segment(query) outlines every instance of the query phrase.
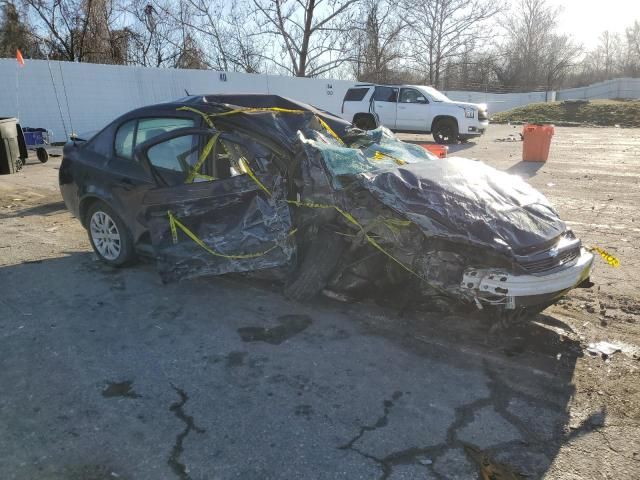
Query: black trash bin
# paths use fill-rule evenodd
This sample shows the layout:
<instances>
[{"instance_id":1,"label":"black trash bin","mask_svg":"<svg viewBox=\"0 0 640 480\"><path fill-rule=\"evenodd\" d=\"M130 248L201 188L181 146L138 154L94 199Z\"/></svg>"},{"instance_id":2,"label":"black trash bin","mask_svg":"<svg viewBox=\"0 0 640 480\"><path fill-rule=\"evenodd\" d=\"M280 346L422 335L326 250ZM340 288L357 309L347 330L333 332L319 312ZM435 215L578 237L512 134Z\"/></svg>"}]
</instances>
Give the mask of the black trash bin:
<instances>
[{"instance_id":1,"label":"black trash bin","mask_svg":"<svg viewBox=\"0 0 640 480\"><path fill-rule=\"evenodd\" d=\"M19 171L28 155L21 127L17 122L16 118L0 118L0 175L11 174Z\"/></svg>"}]
</instances>

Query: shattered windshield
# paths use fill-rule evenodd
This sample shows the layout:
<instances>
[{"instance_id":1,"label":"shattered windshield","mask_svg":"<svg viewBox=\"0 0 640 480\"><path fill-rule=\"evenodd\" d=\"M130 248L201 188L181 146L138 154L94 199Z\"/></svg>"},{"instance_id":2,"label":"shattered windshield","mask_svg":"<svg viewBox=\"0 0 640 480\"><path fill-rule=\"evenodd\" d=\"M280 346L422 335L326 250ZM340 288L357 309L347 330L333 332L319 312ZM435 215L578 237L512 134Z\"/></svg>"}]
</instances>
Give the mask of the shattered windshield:
<instances>
[{"instance_id":1,"label":"shattered windshield","mask_svg":"<svg viewBox=\"0 0 640 480\"><path fill-rule=\"evenodd\" d=\"M321 133L314 131L308 133L309 138L302 136L301 140L319 151L327 168L332 175L334 187L339 189L342 185L338 177L345 176L351 176L366 173L374 173L394 169L405 164L436 160L434 156L418 145L403 142L397 139L391 131L384 127L380 127L376 129L346 136L343 143Z\"/></svg>"}]
</instances>

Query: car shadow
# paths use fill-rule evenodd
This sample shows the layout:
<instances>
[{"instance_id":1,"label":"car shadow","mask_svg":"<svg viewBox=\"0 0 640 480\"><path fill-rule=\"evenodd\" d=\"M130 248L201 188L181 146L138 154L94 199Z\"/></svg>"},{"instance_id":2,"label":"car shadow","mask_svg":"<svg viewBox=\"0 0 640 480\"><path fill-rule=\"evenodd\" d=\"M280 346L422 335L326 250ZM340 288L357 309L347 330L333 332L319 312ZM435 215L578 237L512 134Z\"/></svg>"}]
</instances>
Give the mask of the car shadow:
<instances>
[{"instance_id":1,"label":"car shadow","mask_svg":"<svg viewBox=\"0 0 640 480\"><path fill-rule=\"evenodd\" d=\"M471 401L456 412L466 420L458 425L465 428L450 429L446 447L464 449L468 439L465 429L473 419L483 417L489 404L498 414L494 425L487 423L484 431L498 431L504 419L518 430L520 438L516 441L505 438L483 448L488 456L496 459L529 478L543 478L564 446L577 437L590 434L605 425L607 411L602 409L588 413L585 419L571 425L570 406L576 391L574 380L577 361L585 354L570 325L552 314L540 314L531 321L494 331L486 317L478 314L429 314L414 312L407 316L406 312L397 324L384 327L378 322L368 330L394 340L404 348L418 352L426 358L445 358L453 365L459 365L463 368L478 368L479 364L489 380L490 395L486 401ZM413 452L422 451L417 445Z\"/></svg>"},{"instance_id":2,"label":"car shadow","mask_svg":"<svg viewBox=\"0 0 640 480\"><path fill-rule=\"evenodd\" d=\"M148 423L135 422L133 430L109 431L108 444L135 444L139 455L145 454L145 442L133 442L136 434L155 435L155 428L174 428L171 415L157 415L143 403L153 401L145 391L172 393L170 381L191 382L198 393L191 401L202 402L202 395L222 401L229 395L242 394L242 415L258 422L264 415L264 400L275 385L264 379L285 379L289 383L300 377L295 352L304 351L304 361L313 366L311 389L278 390L278 403L295 403L302 394L321 411L346 389L368 384L377 385L391 376L394 387L406 393L385 404L384 425L394 428L393 404L401 405L431 387L444 416L450 411L453 418L442 444L431 445L429 404L413 412L408 406L425 437L409 448L396 449L399 438L390 443L385 457L378 460L385 469L408 464L418 465L425 455L436 463L443 452L461 451L469 440L469 431L489 432L492 440L481 440L487 453L531 478L542 478L564 445L577 436L587 435L605 423L606 410L591 412L581 425L569 429L569 406L575 392L574 371L582 350L567 324L552 314L539 315L536 321L493 332L487 320L475 314L413 313L401 316L394 310L370 302L342 303L322 297L302 305L284 300L280 286L237 276L210 277L163 285L153 265L142 263L126 269L108 267L86 252L64 252L64 256L0 267L0 284L6 286L0 301L0 331L7 347L0 350L0 363L9 366L0 373L1 383L19 385L5 394L6 405L14 405L14 416L33 415L27 395L48 400L38 408L38 421L28 432L16 421L8 427L15 451L4 452L5 459L32 445L29 434L55 435L56 448L72 452L88 441L88 448L95 448L94 441L82 433L111 419L113 402L103 399L97 386L104 380L140 379L140 396L128 400L140 410L127 410L125 399L121 405L124 416L137 414L151 417ZM319 455L342 448L325 439L333 424L309 415L303 424L289 420L281 425L285 441L288 433L313 422ZM233 336L249 327L270 337L288 328L284 342L242 341ZM265 317L277 311L309 313L309 319L301 315L283 315L298 325L265 328ZM368 418L377 414L379 399L374 395L366 405L349 405L348 396L341 400L343 409L351 408ZM434 384L418 386L419 378L403 373L402 364L409 371L441 371L427 377ZM345 357L327 355L347 341L351 359L345 376ZM216 410L198 411L197 422L209 425L217 422ZM340 430L351 431L358 421L340 409ZM447 411L448 395L470 398ZM364 354L374 345L379 349L380 364ZM61 435L72 423L78 435ZM483 388L474 392L467 382L470 378ZM67 413L70 404L76 412L92 411L91 415ZM255 378L239 372L256 367ZM28 375L29 389L16 380ZM318 370L329 362L331 376ZM361 427L369 435L374 435L374 427ZM169 395L163 408L177 401ZM229 405L229 416L241 414ZM47 449L33 452L34 457L44 455ZM381 340L370 345L371 337ZM269 362L277 363L272 371Z\"/></svg>"},{"instance_id":3,"label":"car shadow","mask_svg":"<svg viewBox=\"0 0 640 480\"><path fill-rule=\"evenodd\" d=\"M521 161L507 169L506 172L515 175L525 178L530 178L535 176L540 169L544 166L544 162L537 162Z\"/></svg>"}]
</instances>

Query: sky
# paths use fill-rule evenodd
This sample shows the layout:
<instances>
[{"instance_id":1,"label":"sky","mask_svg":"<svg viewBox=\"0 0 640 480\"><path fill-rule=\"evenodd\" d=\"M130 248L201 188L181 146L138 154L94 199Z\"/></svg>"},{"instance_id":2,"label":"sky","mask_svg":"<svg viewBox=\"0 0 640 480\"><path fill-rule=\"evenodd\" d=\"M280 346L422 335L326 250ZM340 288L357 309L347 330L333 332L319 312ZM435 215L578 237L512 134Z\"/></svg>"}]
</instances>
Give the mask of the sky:
<instances>
[{"instance_id":1,"label":"sky","mask_svg":"<svg viewBox=\"0 0 640 480\"><path fill-rule=\"evenodd\" d=\"M587 50L597 46L600 33L605 30L622 33L626 27L631 25L635 19L640 21L640 0L547 0L549 4L563 7L559 22L559 32L571 34L578 43L582 43Z\"/></svg>"}]
</instances>

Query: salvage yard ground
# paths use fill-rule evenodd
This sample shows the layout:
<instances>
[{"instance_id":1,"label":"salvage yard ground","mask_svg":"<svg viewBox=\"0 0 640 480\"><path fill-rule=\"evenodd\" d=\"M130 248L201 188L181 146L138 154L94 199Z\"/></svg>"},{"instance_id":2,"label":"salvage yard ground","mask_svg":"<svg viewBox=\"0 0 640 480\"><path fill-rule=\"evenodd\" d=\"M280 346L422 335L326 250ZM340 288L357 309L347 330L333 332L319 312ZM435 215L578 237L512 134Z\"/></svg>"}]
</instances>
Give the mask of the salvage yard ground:
<instances>
[{"instance_id":1,"label":"salvage yard ground","mask_svg":"<svg viewBox=\"0 0 640 480\"><path fill-rule=\"evenodd\" d=\"M288 302L277 287L233 276L162 285L153 265L145 262L125 270L111 269L94 260L84 229L66 211L57 188L58 157L42 165L33 160L19 174L0 178L0 479L76 480L139 479L479 479L479 466L464 449L473 444L506 468L540 479L640 479L640 250L640 129L557 128L548 164L527 164L519 161L522 146L513 127L493 124L485 138L450 150L521 176L545 193L585 244L603 248L621 259L620 269L598 262L593 288L577 290L524 327L491 334L481 319L424 312L402 313L373 303L345 304L323 299L305 305ZM623 350L607 357L588 354L588 344L599 341L616 342Z\"/></svg>"}]
</instances>

